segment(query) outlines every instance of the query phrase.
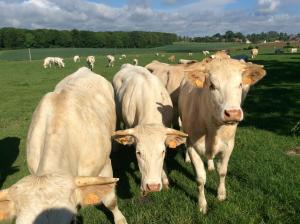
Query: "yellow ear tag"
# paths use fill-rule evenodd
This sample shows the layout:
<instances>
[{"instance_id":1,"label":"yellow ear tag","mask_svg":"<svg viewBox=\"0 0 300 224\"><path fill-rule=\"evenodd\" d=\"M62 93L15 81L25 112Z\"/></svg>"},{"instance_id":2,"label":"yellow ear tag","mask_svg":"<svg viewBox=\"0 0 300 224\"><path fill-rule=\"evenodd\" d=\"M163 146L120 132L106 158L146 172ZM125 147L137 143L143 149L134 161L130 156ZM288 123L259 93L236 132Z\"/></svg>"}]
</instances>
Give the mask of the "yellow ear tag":
<instances>
[{"instance_id":1,"label":"yellow ear tag","mask_svg":"<svg viewBox=\"0 0 300 224\"><path fill-rule=\"evenodd\" d=\"M122 143L120 144L126 145L127 141L127 138L126 137L122 137L118 139L119 143Z\"/></svg>"},{"instance_id":2,"label":"yellow ear tag","mask_svg":"<svg viewBox=\"0 0 300 224\"><path fill-rule=\"evenodd\" d=\"M201 81L198 79L197 78L194 82L197 88L198 87L202 87L202 81Z\"/></svg>"},{"instance_id":3,"label":"yellow ear tag","mask_svg":"<svg viewBox=\"0 0 300 224\"><path fill-rule=\"evenodd\" d=\"M168 144L168 147L172 149L175 149L177 146L177 144L175 140L171 140Z\"/></svg>"},{"instance_id":4,"label":"yellow ear tag","mask_svg":"<svg viewBox=\"0 0 300 224\"><path fill-rule=\"evenodd\" d=\"M87 204L96 204L100 202L100 199L98 195L91 193L87 195L84 199L84 203Z\"/></svg>"}]
</instances>

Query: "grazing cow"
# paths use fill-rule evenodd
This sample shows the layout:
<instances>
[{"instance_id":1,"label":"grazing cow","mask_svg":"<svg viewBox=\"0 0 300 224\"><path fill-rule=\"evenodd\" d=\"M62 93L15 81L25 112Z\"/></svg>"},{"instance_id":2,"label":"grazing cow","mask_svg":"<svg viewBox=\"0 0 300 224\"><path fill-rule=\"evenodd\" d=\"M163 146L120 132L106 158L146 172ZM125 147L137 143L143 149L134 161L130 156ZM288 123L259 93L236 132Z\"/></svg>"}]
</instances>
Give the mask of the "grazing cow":
<instances>
[{"instance_id":1,"label":"grazing cow","mask_svg":"<svg viewBox=\"0 0 300 224\"><path fill-rule=\"evenodd\" d=\"M259 52L257 48L255 48L251 49L251 53L250 51L251 55L252 60L253 59L257 56Z\"/></svg>"},{"instance_id":2,"label":"grazing cow","mask_svg":"<svg viewBox=\"0 0 300 224\"><path fill-rule=\"evenodd\" d=\"M44 60L43 66L46 70L46 68L51 68L52 65L54 65L54 57L46 57Z\"/></svg>"},{"instance_id":3,"label":"grazing cow","mask_svg":"<svg viewBox=\"0 0 300 224\"><path fill-rule=\"evenodd\" d=\"M119 72L115 76L113 80L113 84L116 94L117 113L120 121L122 119L128 129L117 131L113 137L118 142L125 145L135 144L136 148L136 154L139 167L141 174L141 189L143 193L152 192L161 190L163 186L167 188L169 184L165 171L163 169L164 159L166 152L166 147L175 148L179 145L185 142L187 135L174 129L168 128L171 124L172 114L172 102L165 88L157 77L153 75L145 68L128 64L124 64Z\"/></svg>"},{"instance_id":4,"label":"grazing cow","mask_svg":"<svg viewBox=\"0 0 300 224\"><path fill-rule=\"evenodd\" d=\"M291 53L297 53L298 51L298 49L296 48L291 48Z\"/></svg>"},{"instance_id":5,"label":"grazing cow","mask_svg":"<svg viewBox=\"0 0 300 224\"><path fill-rule=\"evenodd\" d=\"M159 56L159 53L154 54L157 56Z\"/></svg>"},{"instance_id":6,"label":"grazing cow","mask_svg":"<svg viewBox=\"0 0 300 224\"><path fill-rule=\"evenodd\" d=\"M114 187L117 180L113 178L111 162L109 155L111 151L111 136L115 129L116 116L113 89L110 83L101 76L92 72L87 68L82 68L71 75L66 77L56 86L54 91L45 95L34 112L27 139L27 159L30 175L23 178L8 189L0 191L0 219L17 216L16 224L47 223L54 223L69 224L76 213L78 205L89 205L103 203L113 214L115 223L126 224L126 220L118 208Z\"/></svg>"},{"instance_id":7,"label":"grazing cow","mask_svg":"<svg viewBox=\"0 0 300 224\"><path fill-rule=\"evenodd\" d=\"M191 60L183 59L179 59L178 63L181 64L190 64L198 62L197 60Z\"/></svg>"},{"instance_id":8,"label":"grazing cow","mask_svg":"<svg viewBox=\"0 0 300 224\"><path fill-rule=\"evenodd\" d=\"M174 55L172 55L167 59L171 62L175 62L176 60L176 56Z\"/></svg>"},{"instance_id":9,"label":"grazing cow","mask_svg":"<svg viewBox=\"0 0 300 224\"><path fill-rule=\"evenodd\" d=\"M201 156L208 158L208 169L213 171L214 167L213 160L215 156L220 156L218 171L220 179L220 183L218 189L218 199L221 201L226 199L225 179L227 171L228 162L234 146L236 129L239 122L243 120L243 112L241 108L241 104L247 93L250 87L264 77L266 73L262 66L243 62L228 58L216 58L202 61L202 69L199 64L198 71L187 71L180 87L179 103L179 113L181 118L183 131L189 135L187 142L187 149L196 172L199 194L198 202L200 211L206 214L207 210L207 204L204 192L204 186L206 182L206 174L203 162Z\"/></svg>"},{"instance_id":10,"label":"grazing cow","mask_svg":"<svg viewBox=\"0 0 300 224\"><path fill-rule=\"evenodd\" d=\"M115 58L115 57L111 55L107 55L106 57L108 61L108 67L113 67L114 66Z\"/></svg>"},{"instance_id":11,"label":"grazing cow","mask_svg":"<svg viewBox=\"0 0 300 224\"><path fill-rule=\"evenodd\" d=\"M75 55L73 58L73 59L75 63L80 62L80 58L79 55Z\"/></svg>"},{"instance_id":12,"label":"grazing cow","mask_svg":"<svg viewBox=\"0 0 300 224\"><path fill-rule=\"evenodd\" d=\"M87 64L91 71L92 70L94 69L95 57L94 56L88 56L86 60Z\"/></svg>"},{"instance_id":13,"label":"grazing cow","mask_svg":"<svg viewBox=\"0 0 300 224\"><path fill-rule=\"evenodd\" d=\"M133 59L133 65L136 65L137 67L138 63L138 59L134 58L136 59Z\"/></svg>"},{"instance_id":14,"label":"grazing cow","mask_svg":"<svg viewBox=\"0 0 300 224\"><path fill-rule=\"evenodd\" d=\"M126 58L128 57L124 54L122 54L121 57L125 59Z\"/></svg>"},{"instance_id":15,"label":"grazing cow","mask_svg":"<svg viewBox=\"0 0 300 224\"><path fill-rule=\"evenodd\" d=\"M58 57L54 57L54 63L57 67L62 68L66 67L65 66L64 61L63 60L65 59Z\"/></svg>"},{"instance_id":16,"label":"grazing cow","mask_svg":"<svg viewBox=\"0 0 300 224\"><path fill-rule=\"evenodd\" d=\"M190 52L189 51L188 56L193 56L193 54L194 53Z\"/></svg>"},{"instance_id":17,"label":"grazing cow","mask_svg":"<svg viewBox=\"0 0 300 224\"><path fill-rule=\"evenodd\" d=\"M203 53L205 57L210 54L210 52L206 50L201 52Z\"/></svg>"}]
</instances>

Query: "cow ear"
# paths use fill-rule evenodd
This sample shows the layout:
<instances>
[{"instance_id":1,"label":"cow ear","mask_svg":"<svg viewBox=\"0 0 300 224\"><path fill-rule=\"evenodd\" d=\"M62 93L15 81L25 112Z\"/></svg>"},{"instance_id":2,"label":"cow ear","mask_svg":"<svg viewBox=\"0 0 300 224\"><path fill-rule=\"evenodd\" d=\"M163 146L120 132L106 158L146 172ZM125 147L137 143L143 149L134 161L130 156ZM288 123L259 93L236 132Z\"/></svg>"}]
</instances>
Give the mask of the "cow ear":
<instances>
[{"instance_id":1,"label":"cow ear","mask_svg":"<svg viewBox=\"0 0 300 224\"><path fill-rule=\"evenodd\" d=\"M202 71L185 71L185 76L186 78L194 87L199 88L203 88L204 86L206 75L206 73Z\"/></svg>"},{"instance_id":2,"label":"cow ear","mask_svg":"<svg viewBox=\"0 0 300 224\"><path fill-rule=\"evenodd\" d=\"M8 194L8 189L0 191L0 221L6 220L8 219L12 219L15 215L14 203L13 201L9 199Z\"/></svg>"},{"instance_id":3,"label":"cow ear","mask_svg":"<svg viewBox=\"0 0 300 224\"><path fill-rule=\"evenodd\" d=\"M125 130L121 130L114 132L114 134L112 136L113 139L119 143L123 145L132 145L135 141L134 133L133 129L129 129Z\"/></svg>"},{"instance_id":4,"label":"cow ear","mask_svg":"<svg viewBox=\"0 0 300 224\"><path fill-rule=\"evenodd\" d=\"M94 177L93 177L81 177L79 178L83 179L79 185L75 180L76 186L76 199L77 203L83 206L90 205L95 205L101 203L104 197L108 194L114 190L115 185L118 180L117 178ZM93 179L90 182L89 179ZM105 181L101 181L102 179ZM99 178L100 181L98 181Z\"/></svg>"},{"instance_id":5,"label":"cow ear","mask_svg":"<svg viewBox=\"0 0 300 224\"><path fill-rule=\"evenodd\" d=\"M264 69L262 65L251 64L247 63L246 67L243 72L242 75L242 81L244 85L252 85L259 81L261 79L266 75L266 71Z\"/></svg>"},{"instance_id":6,"label":"cow ear","mask_svg":"<svg viewBox=\"0 0 300 224\"><path fill-rule=\"evenodd\" d=\"M188 136L188 135L182 132L175 130L176 129L167 128L167 137L165 141L166 146L172 149L176 149L176 147L180 145L185 143Z\"/></svg>"}]
</instances>

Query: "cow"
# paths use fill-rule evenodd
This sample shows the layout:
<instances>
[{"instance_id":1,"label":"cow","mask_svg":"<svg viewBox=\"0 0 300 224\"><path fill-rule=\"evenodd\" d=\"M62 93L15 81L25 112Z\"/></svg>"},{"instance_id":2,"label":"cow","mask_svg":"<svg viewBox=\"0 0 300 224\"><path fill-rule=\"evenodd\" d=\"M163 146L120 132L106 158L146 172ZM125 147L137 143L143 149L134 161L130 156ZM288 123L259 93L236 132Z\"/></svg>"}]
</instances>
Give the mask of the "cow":
<instances>
[{"instance_id":1,"label":"cow","mask_svg":"<svg viewBox=\"0 0 300 224\"><path fill-rule=\"evenodd\" d=\"M66 67L65 66L64 61L63 60L65 59L58 57L54 57L54 63L57 67L62 68Z\"/></svg>"},{"instance_id":2,"label":"cow","mask_svg":"<svg viewBox=\"0 0 300 224\"><path fill-rule=\"evenodd\" d=\"M202 51L202 53L203 53L205 57L210 54L210 52L206 50Z\"/></svg>"},{"instance_id":3,"label":"cow","mask_svg":"<svg viewBox=\"0 0 300 224\"><path fill-rule=\"evenodd\" d=\"M158 57L159 55L158 51L155 55Z\"/></svg>"},{"instance_id":4,"label":"cow","mask_svg":"<svg viewBox=\"0 0 300 224\"><path fill-rule=\"evenodd\" d=\"M194 53L190 52L189 51L188 56L193 56L193 54Z\"/></svg>"},{"instance_id":5,"label":"cow","mask_svg":"<svg viewBox=\"0 0 300 224\"><path fill-rule=\"evenodd\" d=\"M298 51L298 49L296 48L291 48L291 53L297 53Z\"/></svg>"},{"instance_id":6,"label":"cow","mask_svg":"<svg viewBox=\"0 0 300 224\"><path fill-rule=\"evenodd\" d=\"M174 55L172 55L167 59L171 62L175 62L176 60L176 56Z\"/></svg>"},{"instance_id":7,"label":"cow","mask_svg":"<svg viewBox=\"0 0 300 224\"><path fill-rule=\"evenodd\" d=\"M196 179L198 184L199 194L198 202L201 213L207 213L207 204L204 192L204 186L206 182L206 174L203 161L200 157L206 157L208 160L208 170L214 170L214 164L213 160L217 155L220 159L218 169L220 180L218 191L218 198L221 202L226 199L225 179L227 172L228 162L234 146L236 129L239 122L243 120L243 111L241 108L241 104L247 93L250 87L264 77L266 73L262 66L228 58L212 58L202 61L202 67L198 64L198 70L192 70L185 72L185 77L180 86L180 92L178 104L180 119L181 117L183 131L188 134L187 147L188 152L196 172Z\"/></svg>"},{"instance_id":8,"label":"cow","mask_svg":"<svg viewBox=\"0 0 300 224\"><path fill-rule=\"evenodd\" d=\"M122 54L121 57L125 59L128 57L124 54Z\"/></svg>"},{"instance_id":9,"label":"cow","mask_svg":"<svg viewBox=\"0 0 300 224\"><path fill-rule=\"evenodd\" d=\"M130 145L134 144L136 148L136 155L141 175L141 190L144 194L151 192L159 191L163 188L168 188L169 182L163 167L166 150L166 145L170 148L175 148L179 145L184 143L187 136L186 134L170 128L172 117L172 103L169 95L165 88L157 77L153 75L146 69L142 67L129 64L124 64L119 72L113 77L113 84L116 95L116 101L117 113L119 122L123 121L127 129L116 131L113 137L114 140L124 145Z\"/></svg>"},{"instance_id":10,"label":"cow","mask_svg":"<svg viewBox=\"0 0 300 224\"><path fill-rule=\"evenodd\" d=\"M191 60L183 59L179 59L178 64L190 64L198 62L197 60Z\"/></svg>"},{"instance_id":11,"label":"cow","mask_svg":"<svg viewBox=\"0 0 300 224\"><path fill-rule=\"evenodd\" d=\"M134 58L136 59L133 59L133 65L136 65L137 67L138 63L138 59Z\"/></svg>"},{"instance_id":12,"label":"cow","mask_svg":"<svg viewBox=\"0 0 300 224\"><path fill-rule=\"evenodd\" d=\"M252 48L250 52L251 54L251 58L253 59L257 56L259 52L257 48L253 48L253 50Z\"/></svg>"},{"instance_id":13,"label":"cow","mask_svg":"<svg viewBox=\"0 0 300 224\"><path fill-rule=\"evenodd\" d=\"M115 58L115 57L111 55L107 55L106 57L108 61L108 67L113 67L114 66Z\"/></svg>"},{"instance_id":14,"label":"cow","mask_svg":"<svg viewBox=\"0 0 300 224\"><path fill-rule=\"evenodd\" d=\"M91 71L93 71L94 68L95 58L94 56L88 56L86 59L87 64Z\"/></svg>"},{"instance_id":15,"label":"cow","mask_svg":"<svg viewBox=\"0 0 300 224\"><path fill-rule=\"evenodd\" d=\"M226 52L228 51L222 50L220 51L218 51L214 53L214 54L209 57L213 59L219 58L220 59L231 58L231 56Z\"/></svg>"},{"instance_id":16,"label":"cow","mask_svg":"<svg viewBox=\"0 0 300 224\"><path fill-rule=\"evenodd\" d=\"M25 177L9 188L0 192L0 218L17 217L16 224L43 223L58 223L65 224L70 223L75 213L78 205L89 205L103 203L113 214L115 223L122 224L128 223L118 208L114 188L117 179L113 178L111 162L109 155L111 151L111 137L115 129L116 116L113 87L105 78L92 72L87 68L81 68L58 83L53 92L48 93L42 98L33 115L27 138L27 161L30 175Z\"/></svg>"},{"instance_id":17,"label":"cow","mask_svg":"<svg viewBox=\"0 0 300 224\"><path fill-rule=\"evenodd\" d=\"M46 70L46 68L51 68L52 65L54 65L54 57L46 57L44 60L43 66Z\"/></svg>"},{"instance_id":18,"label":"cow","mask_svg":"<svg viewBox=\"0 0 300 224\"><path fill-rule=\"evenodd\" d=\"M80 62L80 58L79 55L76 55L73 57L74 63Z\"/></svg>"}]
</instances>

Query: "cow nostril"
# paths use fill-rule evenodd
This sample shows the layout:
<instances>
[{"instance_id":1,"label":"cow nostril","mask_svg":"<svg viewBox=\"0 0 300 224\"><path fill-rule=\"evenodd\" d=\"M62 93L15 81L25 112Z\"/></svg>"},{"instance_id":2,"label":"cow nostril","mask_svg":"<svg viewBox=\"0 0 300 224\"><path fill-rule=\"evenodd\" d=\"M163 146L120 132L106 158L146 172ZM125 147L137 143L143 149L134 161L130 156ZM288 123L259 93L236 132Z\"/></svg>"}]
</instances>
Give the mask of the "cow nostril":
<instances>
[{"instance_id":1,"label":"cow nostril","mask_svg":"<svg viewBox=\"0 0 300 224\"><path fill-rule=\"evenodd\" d=\"M146 184L147 190L151 192L155 191L159 191L160 189L160 184Z\"/></svg>"},{"instance_id":2,"label":"cow nostril","mask_svg":"<svg viewBox=\"0 0 300 224\"><path fill-rule=\"evenodd\" d=\"M226 110L225 109L224 113L226 117L230 117L230 113Z\"/></svg>"}]
</instances>

